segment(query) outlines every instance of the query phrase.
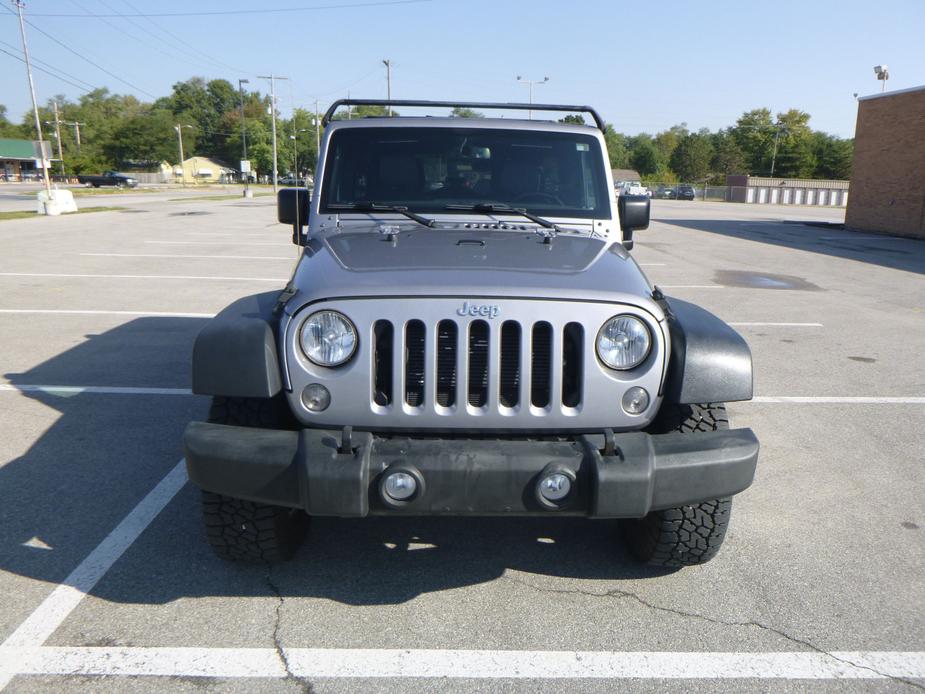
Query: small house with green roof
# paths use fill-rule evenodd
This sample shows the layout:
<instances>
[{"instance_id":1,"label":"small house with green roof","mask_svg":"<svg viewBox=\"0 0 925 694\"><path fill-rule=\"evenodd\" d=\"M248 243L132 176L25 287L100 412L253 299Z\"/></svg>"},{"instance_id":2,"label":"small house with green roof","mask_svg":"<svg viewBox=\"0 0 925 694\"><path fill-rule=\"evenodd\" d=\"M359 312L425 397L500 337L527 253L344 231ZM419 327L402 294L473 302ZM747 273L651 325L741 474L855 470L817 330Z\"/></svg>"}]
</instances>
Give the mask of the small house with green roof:
<instances>
[{"instance_id":1,"label":"small house with green roof","mask_svg":"<svg viewBox=\"0 0 925 694\"><path fill-rule=\"evenodd\" d=\"M38 143L30 140L12 139L0 139L0 181L22 181L24 175L37 174L41 171L41 156Z\"/></svg>"}]
</instances>

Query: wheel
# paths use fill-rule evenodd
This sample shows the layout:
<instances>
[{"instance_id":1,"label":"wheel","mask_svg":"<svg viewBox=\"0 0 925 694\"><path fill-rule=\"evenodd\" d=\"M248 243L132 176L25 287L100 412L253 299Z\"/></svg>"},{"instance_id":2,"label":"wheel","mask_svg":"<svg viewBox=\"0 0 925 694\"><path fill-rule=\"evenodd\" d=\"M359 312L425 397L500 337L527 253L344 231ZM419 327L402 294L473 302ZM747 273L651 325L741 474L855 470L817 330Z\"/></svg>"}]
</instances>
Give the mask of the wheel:
<instances>
[{"instance_id":1,"label":"wheel","mask_svg":"<svg viewBox=\"0 0 925 694\"><path fill-rule=\"evenodd\" d=\"M722 498L674 508L650 512L644 518L621 521L622 535L632 555L649 566L682 567L706 563L717 554L723 542L730 519L732 498ZM689 434L712 431L729 428L725 405L720 403L709 403L698 405L664 405L648 433L662 434L674 431Z\"/></svg>"},{"instance_id":2,"label":"wheel","mask_svg":"<svg viewBox=\"0 0 925 694\"><path fill-rule=\"evenodd\" d=\"M207 539L214 552L223 559L256 562L275 562L291 558L304 538L310 520L303 510L248 501L202 490L202 510ZM295 423L285 401L280 397L269 399L214 397L210 408L209 422L239 426L281 429L288 429Z\"/></svg>"}]
</instances>

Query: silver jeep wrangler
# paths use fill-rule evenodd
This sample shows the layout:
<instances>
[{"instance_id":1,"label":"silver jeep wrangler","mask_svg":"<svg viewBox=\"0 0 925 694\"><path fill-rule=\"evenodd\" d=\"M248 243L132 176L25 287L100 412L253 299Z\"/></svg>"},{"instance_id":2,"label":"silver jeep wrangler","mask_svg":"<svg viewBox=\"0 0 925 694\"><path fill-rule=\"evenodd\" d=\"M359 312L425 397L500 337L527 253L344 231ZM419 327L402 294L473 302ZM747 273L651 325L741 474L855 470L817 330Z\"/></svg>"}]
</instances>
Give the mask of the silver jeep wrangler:
<instances>
[{"instance_id":1,"label":"silver jeep wrangler","mask_svg":"<svg viewBox=\"0 0 925 694\"><path fill-rule=\"evenodd\" d=\"M730 326L693 304L665 296L651 285L630 254L633 232L649 225L649 198L614 195L601 118L591 107L406 101L340 100L327 111L313 194L304 188L279 191L278 220L291 225L302 256L286 289L242 298L211 320L196 339L193 356L193 390L214 397L208 422L191 422L183 437L189 476L201 488L208 541L221 557L270 561L293 555L311 516L426 515L570 515L619 520L629 548L641 561L666 567L703 563L717 554L730 519L731 497L752 483L760 445L750 429L729 429L724 403L752 398L752 371L749 347ZM337 107L362 105L583 112L596 126L505 118L387 117L333 120Z\"/></svg>"}]
</instances>

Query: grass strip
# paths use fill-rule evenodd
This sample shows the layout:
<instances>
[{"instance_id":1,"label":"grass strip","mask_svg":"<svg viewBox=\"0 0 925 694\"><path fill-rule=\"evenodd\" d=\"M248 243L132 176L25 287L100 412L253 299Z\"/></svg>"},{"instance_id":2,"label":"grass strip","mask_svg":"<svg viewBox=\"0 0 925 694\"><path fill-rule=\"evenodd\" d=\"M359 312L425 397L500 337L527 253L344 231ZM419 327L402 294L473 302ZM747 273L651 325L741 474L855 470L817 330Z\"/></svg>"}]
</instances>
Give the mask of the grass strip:
<instances>
[{"instance_id":1,"label":"grass strip","mask_svg":"<svg viewBox=\"0 0 925 694\"><path fill-rule=\"evenodd\" d=\"M45 217L46 215L39 214L34 211L4 211L0 213L0 221L41 217ZM77 210L76 214L113 211L122 211L128 209L120 206L95 206L91 207L81 208ZM62 216L76 213L67 213Z\"/></svg>"}]
</instances>

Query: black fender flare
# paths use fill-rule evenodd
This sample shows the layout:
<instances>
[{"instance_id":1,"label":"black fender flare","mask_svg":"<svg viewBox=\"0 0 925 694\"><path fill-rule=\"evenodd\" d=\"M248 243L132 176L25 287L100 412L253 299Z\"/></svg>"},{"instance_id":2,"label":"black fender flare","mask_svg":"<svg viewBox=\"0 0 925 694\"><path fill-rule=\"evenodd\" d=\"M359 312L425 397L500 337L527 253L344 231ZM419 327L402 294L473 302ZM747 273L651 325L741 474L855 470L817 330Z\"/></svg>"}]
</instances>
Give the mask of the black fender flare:
<instances>
[{"instance_id":1,"label":"black fender flare","mask_svg":"<svg viewBox=\"0 0 925 694\"><path fill-rule=\"evenodd\" d=\"M753 378L751 353L748 345L739 333L713 314L694 304L669 296L665 301L671 345L671 351L666 382L663 393L666 401L681 404L718 403L750 400L753 396Z\"/></svg>"},{"instance_id":2,"label":"black fender flare","mask_svg":"<svg viewBox=\"0 0 925 694\"><path fill-rule=\"evenodd\" d=\"M231 304L209 321L195 339L192 358L192 389L195 394L235 397L270 398L280 393L282 386L276 336L279 320L276 309L281 292L277 290L244 297Z\"/></svg>"}]
</instances>

